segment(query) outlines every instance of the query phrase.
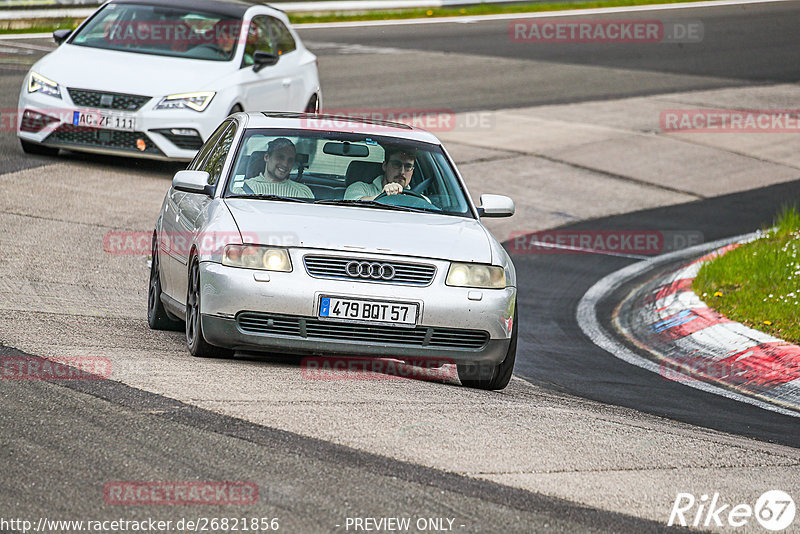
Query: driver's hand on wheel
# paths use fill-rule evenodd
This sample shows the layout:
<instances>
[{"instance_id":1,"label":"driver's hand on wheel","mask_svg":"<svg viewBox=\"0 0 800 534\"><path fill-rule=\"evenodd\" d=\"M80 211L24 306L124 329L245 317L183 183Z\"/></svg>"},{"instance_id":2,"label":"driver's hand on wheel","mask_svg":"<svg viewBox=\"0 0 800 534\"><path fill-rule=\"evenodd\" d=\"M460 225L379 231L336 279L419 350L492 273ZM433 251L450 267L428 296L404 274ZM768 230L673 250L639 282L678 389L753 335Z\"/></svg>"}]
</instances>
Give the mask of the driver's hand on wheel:
<instances>
[{"instance_id":1,"label":"driver's hand on wheel","mask_svg":"<svg viewBox=\"0 0 800 534\"><path fill-rule=\"evenodd\" d=\"M387 195L393 195L402 193L403 189L402 185L398 183L392 182L384 185L383 192Z\"/></svg>"}]
</instances>

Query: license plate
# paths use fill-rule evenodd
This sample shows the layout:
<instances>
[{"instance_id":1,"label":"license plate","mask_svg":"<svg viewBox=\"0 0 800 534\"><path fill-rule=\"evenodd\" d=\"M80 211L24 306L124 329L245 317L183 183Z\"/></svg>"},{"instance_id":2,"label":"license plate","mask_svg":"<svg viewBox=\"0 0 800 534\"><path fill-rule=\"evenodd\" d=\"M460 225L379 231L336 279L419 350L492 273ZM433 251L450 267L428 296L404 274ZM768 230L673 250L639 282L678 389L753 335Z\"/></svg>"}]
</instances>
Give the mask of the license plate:
<instances>
[{"instance_id":1,"label":"license plate","mask_svg":"<svg viewBox=\"0 0 800 534\"><path fill-rule=\"evenodd\" d=\"M404 303L376 300L369 300L332 297L321 297L319 307L319 317L323 318L334 319L350 322L385 324L401 326L416 326L419 305L415 303Z\"/></svg>"},{"instance_id":2,"label":"license plate","mask_svg":"<svg viewBox=\"0 0 800 534\"><path fill-rule=\"evenodd\" d=\"M124 131L135 131L136 125L135 117L122 113L118 113L94 111L74 111L73 116L73 125L77 126L97 128Z\"/></svg>"}]
</instances>

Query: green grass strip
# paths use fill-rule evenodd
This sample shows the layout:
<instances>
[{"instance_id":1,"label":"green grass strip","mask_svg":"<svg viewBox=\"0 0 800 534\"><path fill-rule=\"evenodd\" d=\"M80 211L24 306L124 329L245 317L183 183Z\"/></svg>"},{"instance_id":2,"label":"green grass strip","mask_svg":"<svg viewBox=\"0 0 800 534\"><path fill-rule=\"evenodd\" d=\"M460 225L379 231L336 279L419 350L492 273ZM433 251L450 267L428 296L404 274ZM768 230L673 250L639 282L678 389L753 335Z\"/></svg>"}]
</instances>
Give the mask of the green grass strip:
<instances>
[{"instance_id":1,"label":"green grass strip","mask_svg":"<svg viewBox=\"0 0 800 534\"><path fill-rule=\"evenodd\" d=\"M714 260L703 265L693 284L693 290L711 307L733 320L794 343L800 343L800 214L796 207L788 207L783 209L776 219L775 228L768 230L762 238L743 245Z\"/></svg>"}]
</instances>

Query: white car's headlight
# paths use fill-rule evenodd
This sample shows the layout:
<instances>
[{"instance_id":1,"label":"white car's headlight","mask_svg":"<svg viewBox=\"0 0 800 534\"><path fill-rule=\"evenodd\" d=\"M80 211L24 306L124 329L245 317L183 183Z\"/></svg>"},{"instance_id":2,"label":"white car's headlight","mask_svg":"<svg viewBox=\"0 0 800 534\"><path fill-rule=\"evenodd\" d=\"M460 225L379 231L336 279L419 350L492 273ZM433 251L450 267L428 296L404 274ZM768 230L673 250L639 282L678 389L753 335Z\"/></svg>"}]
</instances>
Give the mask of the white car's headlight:
<instances>
[{"instance_id":1,"label":"white car's headlight","mask_svg":"<svg viewBox=\"0 0 800 534\"><path fill-rule=\"evenodd\" d=\"M446 281L446 284L450 286L480 288L496 288L501 289L506 287L506 282L505 271L503 267L479 264L452 263L450 267Z\"/></svg>"},{"instance_id":2,"label":"white car's headlight","mask_svg":"<svg viewBox=\"0 0 800 534\"><path fill-rule=\"evenodd\" d=\"M192 93L187 93L171 95L164 97L154 109L191 109L200 112L204 111L208 106L215 95L215 92L196 92Z\"/></svg>"},{"instance_id":3,"label":"white car's headlight","mask_svg":"<svg viewBox=\"0 0 800 534\"><path fill-rule=\"evenodd\" d=\"M234 267L286 272L290 272L292 267L289 255L286 249L271 247L252 245L227 245L225 249L222 261L223 265Z\"/></svg>"},{"instance_id":4,"label":"white car's headlight","mask_svg":"<svg viewBox=\"0 0 800 534\"><path fill-rule=\"evenodd\" d=\"M30 76L29 76L27 89L28 93L35 93L39 92L51 96L61 99L59 84L35 72L31 72Z\"/></svg>"}]
</instances>

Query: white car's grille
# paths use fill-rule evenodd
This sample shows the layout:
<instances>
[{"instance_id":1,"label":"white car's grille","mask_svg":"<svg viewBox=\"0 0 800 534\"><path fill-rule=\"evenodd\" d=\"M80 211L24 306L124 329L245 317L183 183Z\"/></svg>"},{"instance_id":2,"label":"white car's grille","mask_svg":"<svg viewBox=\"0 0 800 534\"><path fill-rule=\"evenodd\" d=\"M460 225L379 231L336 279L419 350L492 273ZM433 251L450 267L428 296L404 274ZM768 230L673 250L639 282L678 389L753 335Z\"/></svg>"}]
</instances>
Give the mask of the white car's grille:
<instances>
[{"instance_id":1,"label":"white car's grille","mask_svg":"<svg viewBox=\"0 0 800 534\"><path fill-rule=\"evenodd\" d=\"M75 104L82 107L100 108L129 111L137 111L147 102L152 98L148 96L98 91L72 88L68 88L69 94Z\"/></svg>"},{"instance_id":2,"label":"white car's grille","mask_svg":"<svg viewBox=\"0 0 800 534\"><path fill-rule=\"evenodd\" d=\"M426 286L431 283L436 272L436 267L432 265L389 261L379 261L374 259L308 255L303 258L307 273L314 277L343 279L358 281Z\"/></svg>"},{"instance_id":3,"label":"white car's grille","mask_svg":"<svg viewBox=\"0 0 800 534\"><path fill-rule=\"evenodd\" d=\"M320 320L316 318L267 314L259 312L241 312L236 318L238 327L242 332L252 334L275 335L309 339L317 339L349 342L383 343L401 346L412 346L442 349L481 350L489 340L489 334L485 331L419 326L413 328L400 328L388 326L354 324Z\"/></svg>"}]
</instances>

